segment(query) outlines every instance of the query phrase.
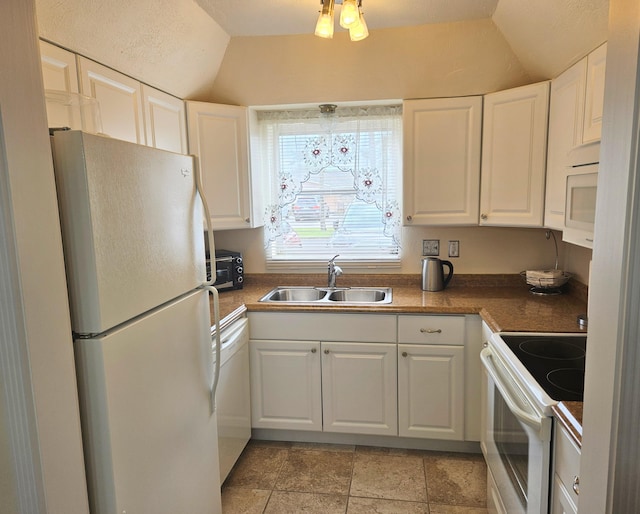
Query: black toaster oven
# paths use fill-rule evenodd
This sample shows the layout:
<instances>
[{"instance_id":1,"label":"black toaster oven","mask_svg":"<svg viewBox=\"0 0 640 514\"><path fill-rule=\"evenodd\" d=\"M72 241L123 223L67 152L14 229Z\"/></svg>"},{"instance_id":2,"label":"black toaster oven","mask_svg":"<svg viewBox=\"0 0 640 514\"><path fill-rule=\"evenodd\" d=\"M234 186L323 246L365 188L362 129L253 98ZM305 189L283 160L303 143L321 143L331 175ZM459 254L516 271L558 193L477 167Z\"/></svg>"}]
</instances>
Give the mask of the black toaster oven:
<instances>
[{"instance_id":1,"label":"black toaster oven","mask_svg":"<svg viewBox=\"0 0 640 514\"><path fill-rule=\"evenodd\" d=\"M243 263L242 254L238 252L220 249L215 251L215 280L214 285L219 291L239 289L243 288ZM207 280L211 280L211 264L210 259L207 259Z\"/></svg>"}]
</instances>

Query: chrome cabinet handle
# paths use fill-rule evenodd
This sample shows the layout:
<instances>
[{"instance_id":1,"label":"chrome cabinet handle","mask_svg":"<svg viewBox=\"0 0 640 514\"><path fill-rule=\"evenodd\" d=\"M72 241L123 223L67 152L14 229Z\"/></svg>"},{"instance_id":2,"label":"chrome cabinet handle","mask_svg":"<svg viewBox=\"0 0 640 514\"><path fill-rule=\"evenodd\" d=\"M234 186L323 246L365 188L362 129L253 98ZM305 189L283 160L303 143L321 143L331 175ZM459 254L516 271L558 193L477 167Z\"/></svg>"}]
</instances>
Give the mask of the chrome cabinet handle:
<instances>
[{"instance_id":1,"label":"chrome cabinet handle","mask_svg":"<svg viewBox=\"0 0 640 514\"><path fill-rule=\"evenodd\" d=\"M402 352L402 357L407 357L408 355L408 353L406 352Z\"/></svg>"},{"instance_id":2,"label":"chrome cabinet handle","mask_svg":"<svg viewBox=\"0 0 640 514\"><path fill-rule=\"evenodd\" d=\"M481 214L480 217L482 220L486 220L488 219L488 215L484 214Z\"/></svg>"},{"instance_id":3,"label":"chrome cabinet handle","mask_svg":"<svg viewBox=\"0 0 640 514\"><path fill-rule=\"evenodd\" d=\"M579 495L579 483L580 481L578 476L574 476L573 483L573 487L572 485L573 491L577 494L575 495Z\"/></svg>"},{"instance_id":4,"label":"chrome cabinet handle","mask_svg":"<svg viewBox=\"0 0 640 514\"><path fill-rule=\"evenodd\" d=\"M312 351L310 352L315 354L317 351L317 349L316 348L312 348L311 350Z\"/></svg>"},{"instance_id":5,"label":"chrome cabinet handle","mask_svg":"<svg viewBox=\"0 0 640 514\"><path fill-rule=\"evenodd\" d=\"M442 329L431 329L421 328L420 331L422 333L432 334L435 333L442 333Z\"/></svg>"}]
</instances>

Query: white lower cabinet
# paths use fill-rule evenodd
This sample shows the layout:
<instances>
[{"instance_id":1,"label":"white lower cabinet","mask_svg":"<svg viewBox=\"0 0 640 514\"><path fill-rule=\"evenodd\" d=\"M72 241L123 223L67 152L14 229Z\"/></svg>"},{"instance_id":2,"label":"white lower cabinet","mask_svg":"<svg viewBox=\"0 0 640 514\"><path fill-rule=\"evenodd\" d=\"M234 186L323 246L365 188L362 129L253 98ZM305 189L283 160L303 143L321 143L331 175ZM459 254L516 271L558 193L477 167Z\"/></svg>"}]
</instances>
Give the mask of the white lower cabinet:
<instances>
[{"instance_id":1,"label":"white lower cabinet","mask_svg":"<svg viewBox=\"0 0 640 514\"><path fill-rule=\"evenodd\" d=\"M322 377L323 431L330 432L386 435L397 435L397 383L396 344L367 343L321 343L322 353Z\"/></svg>"},{"instance_id":2,"label":"white lower cabinet","mask_svg":"<svg viewBox=\"0 0 640 514\"><path fill-rule=\"evenodd\" d=\"M256 428L268 428L322 431L322 411L320 361L320 342L307 341L250 340L250 349L252 426Z\"/></svg>"},{"instance_id":3,"label":"white lower cabinet","mask_svg":"<svg viewBox=\"0 0 640 514\"><path fill-rule=\"evenodd\" d=\"M581 450L571 437L563 427L558 427L557 421L554 439L554 469L552 487L551 514L576 514L578 511L579 477Z\"/></svg>"},{"instance_id":4,"label":"white lower cabinet","mask_svg":"<svg viewBox=\"0 0 640 514\"><path fill-rule=\"evenodd\" d=\"M249 312L251 341L250 342L252 426L257 429L299 430L454 441L478 441L479 427L475 391L479 391L479 371L480 321L478 316L405 315Z\"/></svg>"},{"instance_id":5,"label":"white lower cabinet","mask_svg":"<svg viewBox=\"0 0 640 514\"><path fill-rule=\"evenodd\" d=\"M398 415L400 436L439 439L464 440L464 346L448 346L398 344Z\"/></svg>"}]
</instances>

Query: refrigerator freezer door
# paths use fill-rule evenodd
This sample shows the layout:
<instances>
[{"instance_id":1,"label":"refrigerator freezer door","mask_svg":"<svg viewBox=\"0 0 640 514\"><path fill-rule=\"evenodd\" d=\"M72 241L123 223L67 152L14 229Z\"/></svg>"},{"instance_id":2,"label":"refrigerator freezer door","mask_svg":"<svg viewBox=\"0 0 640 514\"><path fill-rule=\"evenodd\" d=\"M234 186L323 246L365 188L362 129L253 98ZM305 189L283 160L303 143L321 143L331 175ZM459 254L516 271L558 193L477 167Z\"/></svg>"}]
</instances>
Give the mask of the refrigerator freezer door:
<instances>
[{"instance_id":1,"label":"refrigerator freezer door","mask_svg":"<svg viewBox=\"0 0 640 514\"><path fill-rule=\"evenodd\" d=\"M173 514L179 512L205 514L221 512L216 416L211 414L209 398L212 363L208 294L199 290L107 334L100 338L75 341L85 457L92 514L136 513Z\"/></svg>"},{"instance_id":2,"label":"refrigerator freezer door","mask_svg":"<svg viewBox=\"0 0 640 514\"><path fill-rule=\"evenodd\" d=\"M53 139L55 171L70 296L72 327L76 333L97 334L128 320L193 289L205 281L205 262L201 203L196 191L192 157L155 149L78 131L55 132Z\"/></svg>"}]
</instances>

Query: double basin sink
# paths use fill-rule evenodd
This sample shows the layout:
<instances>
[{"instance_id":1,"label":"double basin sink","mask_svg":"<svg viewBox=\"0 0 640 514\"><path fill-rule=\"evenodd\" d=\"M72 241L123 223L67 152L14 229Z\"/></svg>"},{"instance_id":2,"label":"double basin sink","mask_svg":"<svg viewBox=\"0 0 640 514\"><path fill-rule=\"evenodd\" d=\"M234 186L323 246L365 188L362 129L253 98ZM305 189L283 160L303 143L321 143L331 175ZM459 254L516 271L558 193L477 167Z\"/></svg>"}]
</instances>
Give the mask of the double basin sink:
<instances>
[{"instance_id":1,"label":"double basin sink","mask_svg":"<svg viewBox=\"0 0 640 514\"><path fill-rule=\"evenodd\" d=\"M260 299L260 302L279 303L316 304L387 304L392 302L392 288L386 288L358 287L346 288L332 288L294 286L290 287L276 287Z\"/></svg>"}]
</instances>

